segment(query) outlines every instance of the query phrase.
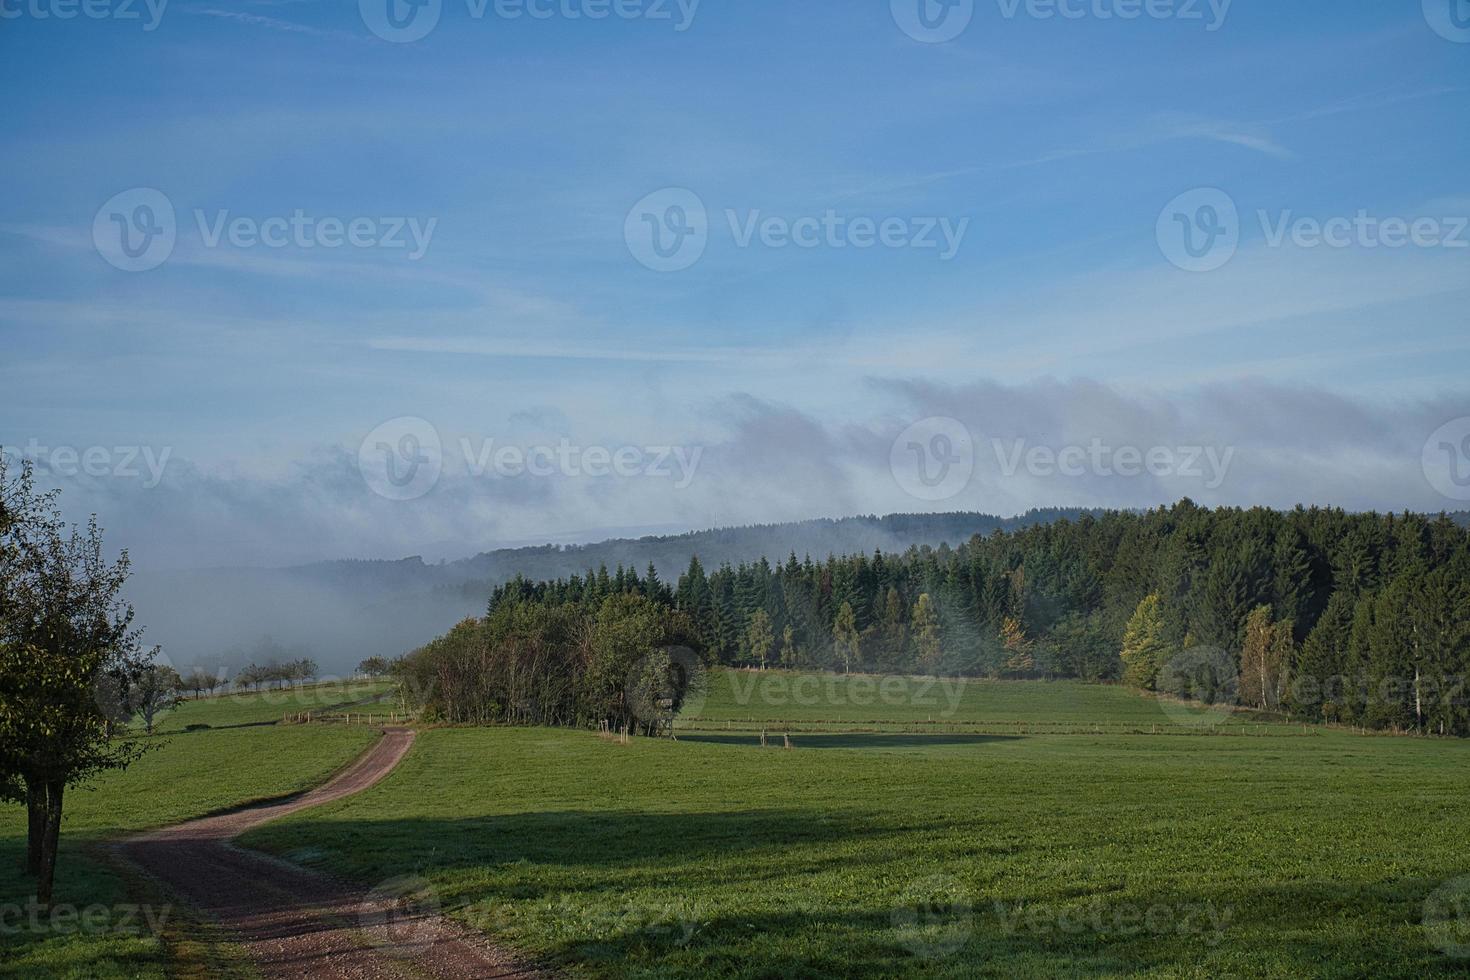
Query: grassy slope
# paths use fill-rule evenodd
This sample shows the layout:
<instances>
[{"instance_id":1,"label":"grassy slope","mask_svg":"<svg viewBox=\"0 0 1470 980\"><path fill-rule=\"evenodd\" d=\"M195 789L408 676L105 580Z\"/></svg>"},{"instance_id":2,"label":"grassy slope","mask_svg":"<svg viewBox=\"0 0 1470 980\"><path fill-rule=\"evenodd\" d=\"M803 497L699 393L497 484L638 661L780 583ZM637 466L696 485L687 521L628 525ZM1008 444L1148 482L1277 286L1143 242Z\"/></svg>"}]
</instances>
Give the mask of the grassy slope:
<instances>
[{"instance_id":1,"label":"grassy slope","mask_svg":"<svg viewBox=\"0 0 1470 980\"><path fill-rule=\"evenodd\" d=\"M369 793L256 831L246 841L285 853L314 854L319 864L372 883L400 875L423 875L443 905L524 950L567 958L577 971L599 976L1052 976L1060 974L1176 976L1464 976L1465 964L1436 949L1421 925L1426 898L1447 879L1470 873L1470 840L1464 834L1470 743L1354 736L1330 731L1291 737L1231 735L1213 738L1087 735L919 741L910 736L803 737L797 751L759 750L750 736L611 744L577 731L444 729L426 733L399 771ZM1014 713L1057 712L1057 685L1034 684L993 691ZM1095 694L1125 715L1138 705L1125 691Z\"/></svg>"},{"instance_id":2,"label":"grassy slope","mask_svg":"<svg viewBox=\"0 0 1470 980\"><path fill-rule=\"evenodd\" d=\"M728 722L790 722L803 727L864 727L878 721L891 726L918 723L1004 729L1008 726L1123 729L1215 729L1242 725L1255 729L1260 723L1250 712L1211 712L1180 703L1161 704L1158 700L1122 687L1067 681L1022 683L1010 681L800 674L784 671L763 672L719 670L709 673L703 696L679 717L681 728L719 730Z\"/></svg>"},{"instance_id":3,"label":"grassy slope","mask_svg":"<svg viewBox=\"0 0 1470 980\"><path fill-rule=\"evenodd\" d=\"M90 789L74 789L68 797L57 883L57 902L83 907L101 905L112 907L141 900L113 868L93 858L88 848L97 841L128 831L164 825L250 801L292 793L316 785L367 747L376 736L365 727L228 727L162 736L149 740L159 746L124 773L104 774ZM151 936L33 933L28 927L17 932L0 930L0 976L161 977L167 974L167 953ZM24 904L34 888L21 873L25 843L24 810L14 806L0 806L0 910ZM194 715L187 723L243 725L266 711L278 719L282 712L258 699L242 698L197 702L179 710Z\"/></svg>"},{"instance_id":4,"label":"grassy slope","mask_svg":"<svg viewBox=\"0 0 1470 980\"><path fill-rule=\"evenodd\" d=\"M307 712L339 712L365 701L374 702L388 694L391 686L387 681L342 681L316 684L282 690L221 695L188 700L159 719L157 726L161 732L182 731L190 725L208 725L215 728L246 725L260 725L280 722L286 715ZM392 706L381 704L363 705L362 710L384 712Z\"/></svg>"}]
</instances>

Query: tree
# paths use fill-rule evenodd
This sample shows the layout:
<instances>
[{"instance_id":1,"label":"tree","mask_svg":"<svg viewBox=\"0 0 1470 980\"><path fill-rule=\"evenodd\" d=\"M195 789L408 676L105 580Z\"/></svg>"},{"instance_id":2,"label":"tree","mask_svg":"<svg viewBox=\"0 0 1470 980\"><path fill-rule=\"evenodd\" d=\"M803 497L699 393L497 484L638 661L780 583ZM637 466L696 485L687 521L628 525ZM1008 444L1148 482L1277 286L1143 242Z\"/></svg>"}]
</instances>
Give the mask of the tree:
<instances>
[{"instance_id":1,"label":"tree","mask_svg":"<svg viewBox=\"0 0 1470 980\"><path fill-rule=\"evenodd\" d=\"M130 570L126 551L114 563L107 562L95 517L85 531L65 525L51 497L35 494L28 466L18 481L8 484L0 462L0 495L6 516L0 524L0 698L0 778L10 795L22 783L28 812L27 871L36 877L37 903L51 906L65 791L102 771L125 768L143 752L139 743L118 736L100 701L97 683L102 676L136 677L151 661L152 654L141 651L131 608L119 596Z\"/></svg>"},{"instance_id":2,"label":"tree","mask_svg":"<svg viewBox=\"0 0 1470 980\"><path fill-rule=\"evenodd\" d=\"M1266 604L1255 608L1247 617L1240 657L1240 698L1243 703L1264 710L1275 710L1281 706L1286 666L1294 659L1293 627L1290 622L1272 622L1272 608Z\"/></svg>"},{"instance_id":3,"label":"tree","mask_svg":"<svg viewBox=\"0 0 1470 980\"><path fill-rule=\"evenodd\" d=\"M1008 616L1003 619L1000 635L1001 646L1006 656L1005 668L1008 672L1020 674L1031 673L1036 668L1032 652L1032 641L1026 636L1023 626L1017 618Z\"/></svg>"},{"instance_id":4,"label":"tree","mask_svg":"<svg viewBox=\"0 0 1470 980\"><path fill-rule=\"evenodd\" d=\"M184 683L175 669L170 666L154 663L138 671L129 689L126 702L131 714L143 718L146 733L152 736L156 719L159 714L177 705L181 699L179 695Z\"/></svg>"},{"instance_id":5,"label":"tree","mask_svg":"<svg viewBox=\"0 0 1470 980\"><path fill-rule=\"evenodd\" d=\"M379 678L386 676L390 673L391 665L386 658L379 656L374 656L361 661L357 667L357 673L368 677Z\"/></svg>"},{"instance_id":6,"label":"tree","mask_svg":"<svg viewBox=\"0 0 1470 980\"><path fill-rule=\"evenodd\" d=\"M939 621L932 599L928 593L921 593L913 609L911 626L920 668L932 674L938 673L941 665L942 647Z\"/></svg>"},{"instance_id":7,"label":"tree","mask_svg":"<svg viewBox=\"0 0 1470 980\"><path fill-rule=\"evenodd\" d=\"M308 657L303 657L289 663L286 668L286 679L290 682L305 682L315 679L319 674L319 668L316 662Z\"/></svg>"},{"instance_id":8,"label":"tree","mask_svg":"<svg viewBox=\"0 0 1470 980\"><path fill-rule=\"evenodd\" d=\"M756 660L763 671L766 667L768 659L774 647L774 636L770 618L764 609L757 609L749 615L746 638L751 657Z\"/></svg>"},{"instance_id":9,"label":"tree","mask_svg":"<svg viewBox=\"0 0 1470 980\"><path fill-rule=\"evenodd\" d=\"M1270 554L1264 541L1250 534L1243 527L1236 530L1237 540L1227 539L1214 546L1218 553L1205 574L1202 586L1193 597L1191 623L1198 638L1204 643L1227 650L1239 649L1244 622L1254 609L1269 597L1270 588L1269 577Z\"/></svg>"},{"instance_id":10,"label":"tree","mask_svg":"<svg viewBox=\"0 0 1470 980\"><path fill-rule=\"evenodd\" d=\"M788 623L784 626L782 633L782 645L780 653L780 661L783 666L792 669L798 666L799 654L796 644L795 630L792 624Z\"/></svg>"},{"instance_id":11,"label":"tree","mask_svg":"<svg viewBox=\"0 0 1470 980\"><path fill-rule=\"evenodd\" d=\"M1101 614L1086 615L1073 613L1062 618L1054 627L1046 643L1047 669L1052 676L1076 677L1089 681L1117 679L1121 666L1118 646L1106 627Z\"/></svg>"},{"instance_id":12,"label":"tree","mask_svg":"<svg viewBox=\"0 0 1470 980\"><path fill-rule=\"evenodd\" d=\"M207 690L212 690L213 675L206 671L196 668L183 675L180 679L180 690L190 692L197 698Z\"/></svg>"},{"instance_id":13,"label":"tree","mask_svg":"<svg viewBox=\"0 0 1470 980\"><path fill-rule=\"evenodd\" d=\"M1271 607L1249 661L1252 704L1323 714L1360 724L1470 735L1470 710L1458 680L1470 671L1470 531L1451 520L1300 508L1288 515L1265 509L1204 509L1187 500L1146 512L1040 513L956 545L920 546L900 554L859 552L815 562L795 548L779 566L757 557L707 574L696 558L672 589L632 575L627 553L616 577L596 571L548 582L514 579L494 590L488 612L497 622L460 630L405 675L430 688L443 684L442 716L464 721L570 724L589 717L582 701L560 695L580 674L579 661L560 659L568 642L555 628L530 628L516 619L581 622L600 610L603 579L611 590L638 592L660 610L676 612L693 624L694 646L724 664L746 663L764 644L749 637L750 616L764 609L782 664L845 670L930 671L954 674L1024 674L1112 681L1125 674L1129 684L1210 704L1237 703L1246 622L1257 606ZM300 655L276 644L252 655L255 663L281 662ZM1312 691L1312 677L1331 684L1331 693Z\"/></svg>"},{"instance_id":14,"label":"tree","mask_svg":"<svg viewBox=\"0 0 1470 980\"><path fill-rule=\"evenodd\" d=\"M847 602L843 602L839 608L834 619L833 632L834 650L838 658L842 662L844 673L850 673L854 662L860 660L860 636L856 625L853 607Z\"/></svg>"},{"instance_id":15,"label":"tree","mask_svg":"<svg viewBox=\"0 0 1470 980\"><path fill-rule=\"evenodd\" d=\"M1336 721L1341 716L1348 696L1346 672L1349 639L1352 626L1353 604L1350 596L1343 592L1335 592L1316 626L1309 633L1296 658L1288 687L1288 703L1292 710L1329 721Z\"/></svg>"},{"instance_id":16,"label":"tree","mask_svg":"<svg viewBox=\"0 0 1470 980\"><path fill-rule=\"evenodd\" d=\"M880 644L878 663L882 669L902 668L908 657L908 625L904 619L904 605L897 588L891 586L887 589L878 623L878 636Z\"/></svg>"},{"instance_id":17,"label":"tree","mask_svg":"<svg viewBox=\"0 0 1470 980\"><path fill-rule=\"evenodd\" d=\"M1159 595L1151 594L1141 600L1125 628L1121 656L1124 666L1124 682L1133 687L1148 690L1155 690L1159 672L1167 660L1167 647L1163 639L1163 624Z\"/></svg>"}]
</instances>

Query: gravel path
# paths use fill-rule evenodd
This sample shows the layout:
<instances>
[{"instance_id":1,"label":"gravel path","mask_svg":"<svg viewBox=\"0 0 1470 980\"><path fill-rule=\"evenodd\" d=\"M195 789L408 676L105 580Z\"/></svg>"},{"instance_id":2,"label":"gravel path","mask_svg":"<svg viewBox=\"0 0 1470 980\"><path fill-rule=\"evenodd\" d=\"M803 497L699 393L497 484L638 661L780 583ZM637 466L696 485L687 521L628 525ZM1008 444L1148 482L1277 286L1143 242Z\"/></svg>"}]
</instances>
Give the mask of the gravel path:
<instances>
[{"instance_id":1,"label":"gravel path","mask_svg":"<svg viewBox=\"0 0 1470 980\"><path fill-rule=\"evenodd\" d=\"M389 728L380 741L343 772L319 788L288 800L234 811L133 837L117 845L117 851L215 922L244 947L262 974L270 978L446 978L541 978L551 976L491 946L483 938L398 895L401 889L393 883L370 891L231 844L233 838L268 821L361 792L385 777L407 753L415 738L410 729Z\"/></svg>"}]
</instances>

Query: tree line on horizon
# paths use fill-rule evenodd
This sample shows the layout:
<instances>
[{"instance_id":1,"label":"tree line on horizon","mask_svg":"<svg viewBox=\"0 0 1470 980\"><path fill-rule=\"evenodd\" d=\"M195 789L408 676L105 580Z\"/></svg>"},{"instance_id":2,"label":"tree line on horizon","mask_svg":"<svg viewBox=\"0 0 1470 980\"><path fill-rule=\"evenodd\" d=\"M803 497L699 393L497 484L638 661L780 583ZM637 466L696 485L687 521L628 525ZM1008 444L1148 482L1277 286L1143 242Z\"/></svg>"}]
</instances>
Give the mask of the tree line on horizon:
<instances>
[{"instance_id":1,"label":"tree line on horizon","mask_svg":"<svg viewBox=\"0 0 1470 980\"><path fill-rule=\"evenodd\" d=\"M621 566L548 581L514 579L492 590L486 622L501 621L500 632L479 643L526 642L527 637L504 625L534 609L579 623L596 620L610 598L634 596L665 617L678 616L678 632L711 663L725 666L1123 682L1141 689L1374 728L1470 735L1464 678L1470 671L1470 532L1447 516L1351 514L1338 509L1204 509L1187 500L1146 512L1106 512L974 537L958 546L914 547L896 556L882 553L747 562L706 570L696 555L676 582L667 584L652 565L642 573Z\"/></svg>"}]
</instances>

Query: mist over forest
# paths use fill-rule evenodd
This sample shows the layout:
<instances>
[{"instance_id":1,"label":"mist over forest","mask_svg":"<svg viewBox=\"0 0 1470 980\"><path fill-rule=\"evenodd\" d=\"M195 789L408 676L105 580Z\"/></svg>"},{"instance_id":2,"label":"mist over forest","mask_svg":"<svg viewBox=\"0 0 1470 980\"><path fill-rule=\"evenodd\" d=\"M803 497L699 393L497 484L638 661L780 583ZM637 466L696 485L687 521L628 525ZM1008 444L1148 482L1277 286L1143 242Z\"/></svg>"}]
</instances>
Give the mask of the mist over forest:
<instances>
[{"instance_id":1,"label":"mist over forest","mask_svg":"<svg viewBox=\"0 0 1470 980\"><path fill-rule=\"evenodd\" d=\"M368 656L395 657L419 646L466 617L483 615L492 589L519 575L532 580L555 579L620 565L643 572L651 562L665 580L675 580L695 554L711 572L724 563L784 560L789 554L821 560L830 555L899 554L914 546L959 545L972 537L1078 517L1098 510L1047 508L1008 518L983 513L897 514L713 529L674 535L615 538L594 543L496 549L456 561L430 563L416 556L395 560L330 560L286 568L139 569L127 587L151 643L158 643L173 665L229 675L247 664L311 656L325 675L346 675ZM1470 527L1470 511L1449 515L1458 523Z\"/></svg>"},{"instance_id":2,"label":"mist over forest","mask_svg":"<svg viewBox=\"0 0 1470 980\"><path fill-rule=\"evenodd\" d=\"M226 568L195 570L137 570L128 590L151 643L158 643L174 666L232 673L248 663L310 656L325 674L344 675L369 656L393 657L413 649L467 617L483 614L492 588L518 575L534 579L557 578L620 565L643 571L651 562L663 577L676 578L696 553L709 568L795 553L798 557L902 552L915 545L958 544L973 537L1082 515L1083 509L1036 510L1009 519L982 513L918 514L855 517L705 530L676 535L613 539L594 543L497 549L457 561L428 563L418 556L394 560L334 560L284 568Z\"/></svg>"}]
</instances>

